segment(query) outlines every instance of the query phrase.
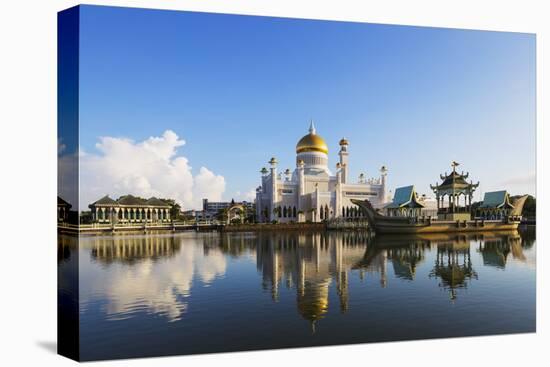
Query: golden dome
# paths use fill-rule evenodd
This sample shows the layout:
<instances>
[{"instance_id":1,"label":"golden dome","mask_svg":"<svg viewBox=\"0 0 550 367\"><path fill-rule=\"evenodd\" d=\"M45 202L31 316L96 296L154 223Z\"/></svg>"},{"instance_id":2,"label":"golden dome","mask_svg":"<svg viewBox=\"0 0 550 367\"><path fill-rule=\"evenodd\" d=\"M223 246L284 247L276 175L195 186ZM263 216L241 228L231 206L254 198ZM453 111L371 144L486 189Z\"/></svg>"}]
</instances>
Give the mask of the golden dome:
<instances>
[{"instance_id":1,"label":"golden dome","mask_svg":"<svg viewBox=\"0 0 550 367\"><path fill-rule=\"evenodd\" d=\"M296 153L309 152L320 152L328 154L328 147L324 139L320 136L316 134L316 130L312 122L309 131L309 133L300 139L296 146Z\"/></svg>"}]
</instances>

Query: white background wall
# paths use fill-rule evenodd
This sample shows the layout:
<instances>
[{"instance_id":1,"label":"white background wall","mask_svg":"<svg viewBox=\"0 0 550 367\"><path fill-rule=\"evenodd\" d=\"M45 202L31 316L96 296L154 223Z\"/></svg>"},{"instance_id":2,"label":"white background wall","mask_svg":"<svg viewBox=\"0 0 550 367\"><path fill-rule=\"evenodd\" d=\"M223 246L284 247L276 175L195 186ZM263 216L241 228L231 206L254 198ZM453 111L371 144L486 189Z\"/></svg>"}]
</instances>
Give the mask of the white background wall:
<instances>
[{"instance_id":1,"label":"white background wall","mask_svg":"<svg viewBox=\"0 0 550 367\"><path fill-rule=\"evenodd\" d=\"M0 16L0 89L1 93L0 144L1 170L0 191L2 202L0 208L1 238L0 265L2 288L0 321L0 364L6 366L25 365L56 366L73 365L70 361L54 354L56 335L56 127L56 12L78 3L74 1L21 1L2 1ZM548 41L550 37L545 1L471 1L411 0L377 2L342 0L335 1L311 0L274 0L98 1L92 3L104 4L281 16L362 21L386 23L532 32L537 32L538 96L538 168L537 181L539 205L548 207L548 192L541 191L543 180L548 183L548 170L543 168L543 152L548 155L548 128L543 129L542 121L548 114L550 97L548 93L550 60ZM538 333L534 335L484 337L290 350L106 362L100 365L165 366L169 365L236 366L325 365L396 365L447 366L536 366L548 361L550 256L546 248L549 236L542 224L547 222L549 215L539 211L538 256ZM39 220L31 231L27 227L23 210L33 212L32 217ZM20 234L25 234L27 240L19 241Z\"/></svg>"}]
</instances>

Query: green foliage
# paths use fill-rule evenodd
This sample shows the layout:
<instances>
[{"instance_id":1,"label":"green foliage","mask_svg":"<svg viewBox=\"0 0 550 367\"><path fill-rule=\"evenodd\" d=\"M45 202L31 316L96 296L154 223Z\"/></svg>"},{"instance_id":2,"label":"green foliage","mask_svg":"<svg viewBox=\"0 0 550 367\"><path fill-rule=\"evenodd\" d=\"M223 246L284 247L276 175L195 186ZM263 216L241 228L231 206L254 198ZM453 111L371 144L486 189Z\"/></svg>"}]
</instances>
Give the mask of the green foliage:
<instances>
[{"instance_id":1,"label":"green foliage","mask_svg":"<svg viewBox=\"0 0 550 367\"><path fill-rule=\"evenodd\" d=\"M92 218L92 214L91 211L82 211L80 215L80 224L90 224L93 222Z\"/></svg>"},{"instance_id":2,"label":"green foliage","mask_svg":"<svg viewBox=\"0 0 550 367\"><path fill-rule=\"evenodd\" d=\"M171 206L170 211L170 217L174 220L184 220L183 216L181 212L181 206L177 203L176 203L174 199L168 199L162 198L158 200L160 200L166 203Z\"/></svg>"}]
</instances>

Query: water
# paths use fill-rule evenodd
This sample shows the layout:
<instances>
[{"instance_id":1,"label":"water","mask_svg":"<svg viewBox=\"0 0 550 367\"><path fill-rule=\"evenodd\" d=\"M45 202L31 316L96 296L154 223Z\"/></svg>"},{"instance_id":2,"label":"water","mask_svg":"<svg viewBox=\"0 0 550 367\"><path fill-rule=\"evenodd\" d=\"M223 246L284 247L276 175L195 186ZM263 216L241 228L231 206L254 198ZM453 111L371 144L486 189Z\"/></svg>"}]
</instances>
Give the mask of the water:
<instances>
[{"instance_id":1,"label":"water","mask_svg":"<svg viewBox=\"0 0 550 367\"><path fill-rule=\"evenodd\" d=\"M60 236L59 265L61 292L71 292L71 287L63 279L75 275L77 261L80 268L78 289L80 297L79 303L81 358L85 360L231 351L478 335L535 332L535 282L536 242L533 231L423 237L377 237L373 239L357 232L299 233L192 233L83 237L77 250L75 237Z\"/></svg>"}]
</instances>

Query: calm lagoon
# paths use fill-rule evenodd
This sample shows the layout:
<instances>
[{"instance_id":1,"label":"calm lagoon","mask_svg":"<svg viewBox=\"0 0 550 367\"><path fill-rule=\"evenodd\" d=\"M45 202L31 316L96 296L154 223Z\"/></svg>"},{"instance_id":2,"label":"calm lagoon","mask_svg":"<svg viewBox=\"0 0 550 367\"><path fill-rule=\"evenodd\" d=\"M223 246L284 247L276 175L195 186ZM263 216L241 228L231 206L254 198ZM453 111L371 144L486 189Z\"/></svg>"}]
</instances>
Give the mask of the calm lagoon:
<instances>
[{"instance_id":1,"label":"calm lagoon","mask_svg":"<svg viewBox=\"0 0 550 367\"><path fill-rule=\"evenodd\" d=\"M371 237L359 232L183 233L97 236L81 237L79 248L75 237L60 235L58 249L60 293L71 291L63 280L74 276L79 265L78 281L81 353L82 360L137 357L339 344L530 332L535 332L536 248L535 234L533 229L516 232L414 237Z\"/></svg>"}]
</instances>

